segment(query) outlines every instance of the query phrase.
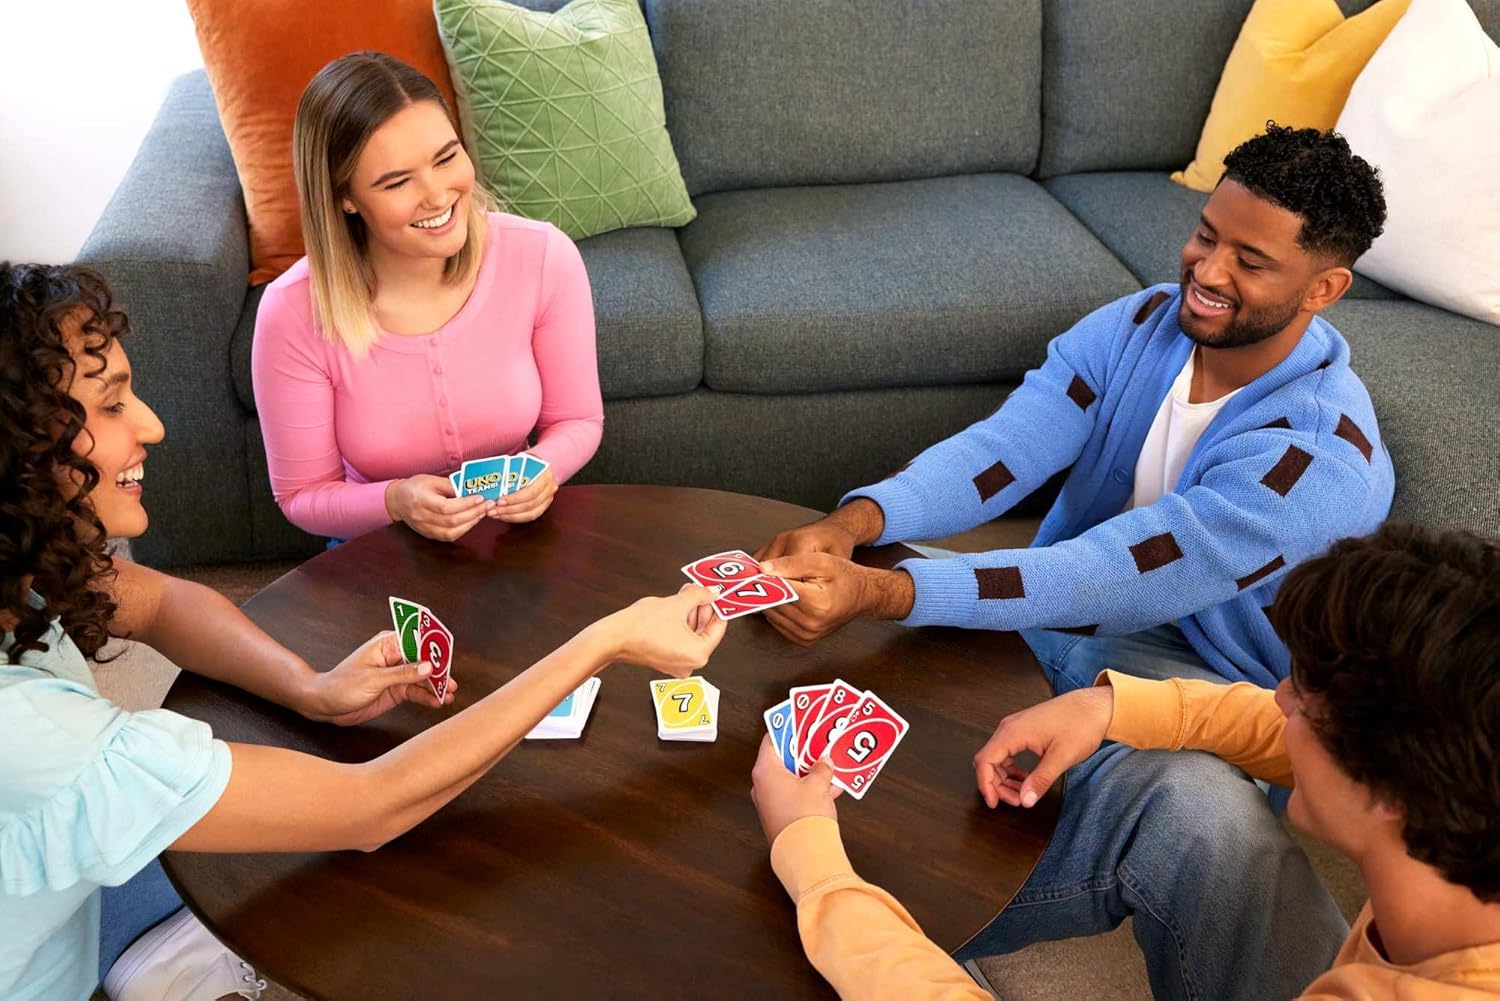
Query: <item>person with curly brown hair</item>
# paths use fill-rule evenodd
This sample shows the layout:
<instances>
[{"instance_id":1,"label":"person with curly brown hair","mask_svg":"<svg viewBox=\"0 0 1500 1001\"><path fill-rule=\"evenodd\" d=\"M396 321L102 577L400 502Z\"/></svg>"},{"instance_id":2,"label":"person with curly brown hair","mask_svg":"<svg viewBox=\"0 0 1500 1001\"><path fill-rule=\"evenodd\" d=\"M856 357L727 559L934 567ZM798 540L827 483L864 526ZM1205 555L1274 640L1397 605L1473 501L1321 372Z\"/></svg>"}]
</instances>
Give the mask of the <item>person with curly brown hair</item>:
<instances>
[{"instance_id":1,"label":"person with curly brown hair","mask_svg":"<svg viewBox=\"0 0 1500 1001\"><path fill-rule=\"evenodd\" d=\"M1392 524L1365 538L1344 540L1290 572L1269 615L1291 652L1291 674L1274 692L1246 683L1143 679L1108 669L1094 683L1006 718L975 758L977 787L988 806L1028 807L1067 771L1070 788L1057 833L1031 877L1003 913L959 953L970 959L1040 941L1100 933L1132 916L1156 998L1454 1001L1500 998L1500 542L1468 533ZM987 998L955 962L925 938L892 897L856 878L841 845L827 772L790 776L766 744L754 772L754 794L778 875L797 904L799 930L810 959L846 999ZM1287 815L1291 823L1352 859L1370 894L1351 930L1290 840L1263 880L1245 881L1248 832L1276 821L1250 778L1292 788ZM1110 784L1081 782L1089 773L1110 773Z\"/></svg>"},{"instance_id":2,"label":"person with curly brown hair","mask_svg":"<svg viewBox=\"0 0 1500 1001\"><path fill-rule=\"evenodd\" d=\"M318 670L278 644L216 592L110 555L107 539L139 535L148 525L142 499L147 449L163 439L163 426L136 393L121 340L129 326L101 277L82 266L0 265L0 688L0 996L10 1001L83 1001L101 981L113 1001L193 1001L260 994L265 982L219 943L183 908L155 860L160 851L263 852L375 849L433 814L497 763L543 716L587 678L621 659L683 677L704 664L725 632L704 588L690 587L671 598L645 598L595 623L494 693L366 764L338 763L291 750L216 741L206 725L166 710L128 713L100 696L89 667L112 637L126 636L152 646L180 665L332 724L357 725L407 701L442 709L425 684L430 664L403 664L393 633L378 633L331 670Z\"/></svg>"}]
</instances>

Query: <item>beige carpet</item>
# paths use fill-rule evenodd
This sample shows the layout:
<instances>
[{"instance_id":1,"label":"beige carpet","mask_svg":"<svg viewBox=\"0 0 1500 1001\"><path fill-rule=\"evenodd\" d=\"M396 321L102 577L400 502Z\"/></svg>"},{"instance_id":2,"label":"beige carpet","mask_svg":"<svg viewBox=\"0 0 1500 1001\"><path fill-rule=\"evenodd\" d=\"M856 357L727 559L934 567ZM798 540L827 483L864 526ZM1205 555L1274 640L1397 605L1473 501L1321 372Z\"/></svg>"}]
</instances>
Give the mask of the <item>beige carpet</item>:
<instances>
[{"instance_id":1,"label":"beige carpet","mask_svg":"<svg viewBox=\"0 0 1500 1001\"><path fill-rule=\"evenodd\" d=\"M1010 955L980 961L980 969L1006 1001L1132 1001L1151 997L1145 969L1127 922L1107 935L1042 944ZM96 671L102 691L127 708L139 709L159 706L178 669L150 649L127 643L123 656ZM294 564L268 563L181 568L173 572L215 588L238 604L292 568ZM1318 844L1298 836L1314 866L1345 913L1351 919L1363 903L1365 892L1356 869L1344 858ZM1036 521L1003 520L968 533L931 543L939 547L968 552L1025 545L1036 531ZM273 983L264 1001L289 1001L299 996Z\"/></svg>"}]
</instances>

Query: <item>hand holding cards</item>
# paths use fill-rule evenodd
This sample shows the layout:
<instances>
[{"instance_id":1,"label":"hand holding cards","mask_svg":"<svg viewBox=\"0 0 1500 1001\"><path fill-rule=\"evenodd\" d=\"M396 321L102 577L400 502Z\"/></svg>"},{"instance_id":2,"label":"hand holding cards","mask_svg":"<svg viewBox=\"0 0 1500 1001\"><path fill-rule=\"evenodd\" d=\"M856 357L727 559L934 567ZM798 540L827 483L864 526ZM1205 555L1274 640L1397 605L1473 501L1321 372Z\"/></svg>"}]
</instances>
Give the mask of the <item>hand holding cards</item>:
<instances>
[{"instance_id":1,"label":"hand holding cards","mask_svg":"<svg viewBox=\"0 0 1500 1001\"><path fill-rule=\"evenodd\" d=\"M712 604L715 612L726 621L798 600L796 592L785 579L762 573L760 565L752 556L741 550L734 550L703 557L681 568L685 576L702 586L717 586L724 590Z\"/></svg>"},{"instance_id":2,"label":"hand holding cards","mask_svg":"<svg viewBox=\"0 0 1500 1001\"><path fill-rule=\"evenodd\" d=\"M416 602L392 596L388 599L394 626L404 662L412 664L426 659L432 666L432 671L427 680L438 699L442 700L448 690L453 652L453 635L430 610Z\"/></svg>"},{"instance_id":3,"label":"hand holding cards","mask_svg":"<svg viewBox=\"0 0 1500 1001\"><path fill-rule=\"evenodd\" d=\"M832 684L793 687L786 700L766 710L764 717L772 744L788 769L799 775L806 774L819 759L826 757L833 769L833 782L857 799L862 798L908 730L910 725L873 692L861 691L837 678Z\"/></svg>"},{"instance_id":4,"label":"hand holding cards","mask_svg":"<svg viewBox=\"0 0 1500 1001\"><path fill-rule=\"evenodd\" d=\"M517 455L501 455L466 461L459 470L449 475L457 497L478 495L492 501L516 492L529 484L550 466L546 461L524 453Z\"/></svg>"}]
</instances>

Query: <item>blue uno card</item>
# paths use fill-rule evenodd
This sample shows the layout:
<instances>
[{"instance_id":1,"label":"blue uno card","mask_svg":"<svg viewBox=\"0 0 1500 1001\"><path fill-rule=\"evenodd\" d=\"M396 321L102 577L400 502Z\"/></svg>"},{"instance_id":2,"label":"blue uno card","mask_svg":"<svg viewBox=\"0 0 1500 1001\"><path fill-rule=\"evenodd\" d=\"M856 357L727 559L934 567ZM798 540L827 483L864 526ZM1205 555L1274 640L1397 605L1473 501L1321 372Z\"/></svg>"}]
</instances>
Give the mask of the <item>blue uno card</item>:
<instances>
[{"instance_id":1,"label":"blue uno card","mask_svg":"<svg viewBox=\"0 0 1500 1001\"><path fill-rule=\"evenodd\" d=\"M516 483L515 489L519 489L528 485L550 466L547 462L528 454L524 454L513 457L512 472L519 471Z\"/></svg>"},{"instance_id":2,"label":"blue uno card","mask_svg":"<svg viewBox=\"0 0 1500 1001\"><path fill-rule=\"evenodd\" d=\"M454 487L455 497L461 497L464 495L461 474L460 470L449 474L450 481Z\"/></svg>"},{"instance_id":3,"label":"blue uno card","mask_svg":"<svg viewBox=\"0 0 1500 1001\"><path fill-rule=\"evenodd\" d=\"M548 715L549 718L566 718L571 716L576 701L577 691L571 693L558 704Z\"/></svg>"},{"instance_id":4,"label":"blue uno card","mask_svg":"<svg viewBox=\"0 0 1500 1001\"><path fill-rule=\"evenodd\" d=\"M503 455L488 458L466 461L460 471L460 479L462 486L461 496L481 495L488 500L497 500L503 493L503 487L506 480L510 457Z\"/></svg>"},{"instance_id":5,"label":"blue uno card","mask_svg":"<svg viewBox=\"0 0 1500 1001\"><path fill-rule=\"evenodd\" d=\"M788 699L764 711L764 718L773 746L789 769L795 772L795 764L791 753L792 719L791 700Z\"/></svg>"}]
</instances>

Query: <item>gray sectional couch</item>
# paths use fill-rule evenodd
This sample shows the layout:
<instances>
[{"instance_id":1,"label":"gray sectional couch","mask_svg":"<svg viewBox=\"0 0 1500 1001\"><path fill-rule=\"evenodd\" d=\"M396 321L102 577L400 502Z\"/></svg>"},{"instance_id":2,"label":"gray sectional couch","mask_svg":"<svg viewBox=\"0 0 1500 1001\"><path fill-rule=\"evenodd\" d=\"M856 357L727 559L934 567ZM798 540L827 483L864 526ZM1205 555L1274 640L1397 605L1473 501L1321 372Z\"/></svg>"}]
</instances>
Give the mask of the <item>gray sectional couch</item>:
<instances>
[{"instance_id":1,"label":"gray sectional couch","mask_svg":"<svg viewBox=\"0 0 1500 1001\"><path fill-rule=\"evenodd\" d=\"M1177 256L1205 197L1170 183L1167 173L1190 161L1222 66L1252 0L643 0L663 82L669 128L699 217L683 230L629 229L581 241L594 290L606 425L603 446L577 482L661 482L730 488L827 508L847 488L883 476L924 446L987 414L1044 354L1046 342L1090 309L1151 283L1178 278ZM248 372L258 289L248 287L244 204L205 76L196 72L176 81L131 169L80 255L110 278L138 333L129 346L141 389L169 430L149 462L152 530L134 545L137 557L159 565L307 555L321 544L287 525L271 498ZM1351 341L1355 366L1368 383L1399 473L1394 516L1500 533L1500 329L1405 299L1363 278L1328 317ZM1472 0L1487 31L1500 36L1500 0ZM1344 0L1351 13L1369 0Z\"/></svg>"}]
</instances>

